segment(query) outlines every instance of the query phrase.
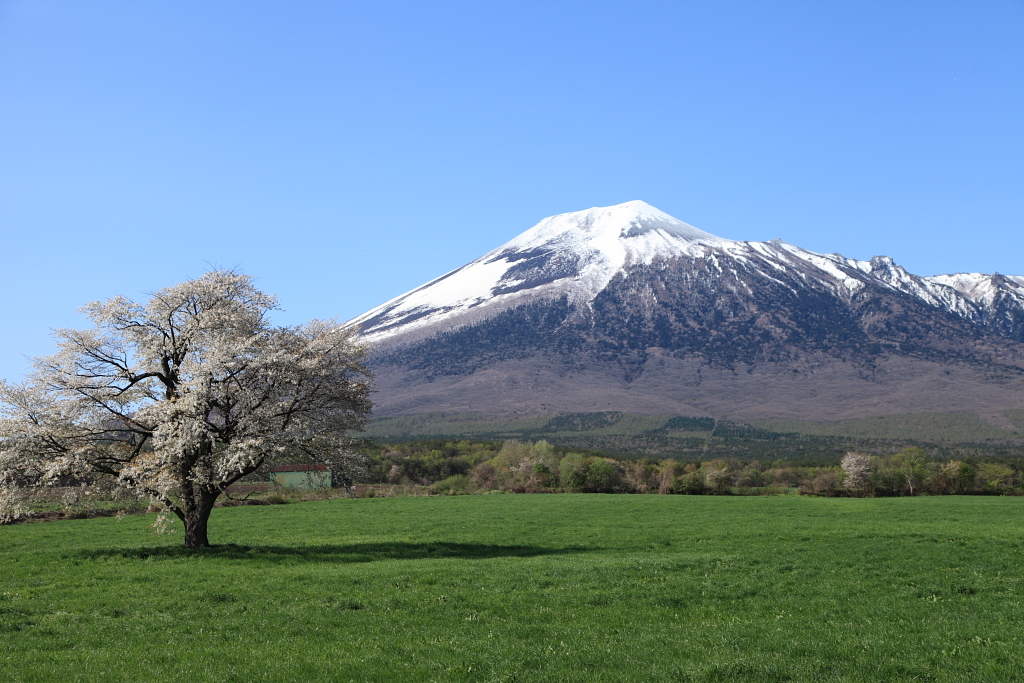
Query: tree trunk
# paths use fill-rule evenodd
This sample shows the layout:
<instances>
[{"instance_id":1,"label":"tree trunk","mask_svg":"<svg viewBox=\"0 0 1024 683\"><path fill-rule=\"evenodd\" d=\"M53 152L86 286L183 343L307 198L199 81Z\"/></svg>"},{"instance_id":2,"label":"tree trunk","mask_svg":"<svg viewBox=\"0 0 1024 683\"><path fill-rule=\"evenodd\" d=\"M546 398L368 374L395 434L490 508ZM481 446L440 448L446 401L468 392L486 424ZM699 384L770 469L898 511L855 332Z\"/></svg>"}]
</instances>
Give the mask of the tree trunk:
<instances>
[{"instance_id":1,"label":"tree trunk","mask_svg":"<svg viewBox=\"0 0 1024 683\"><path fill-rule=\"evenodd\" d=\"M220 492L212 492L201 490L198 495L198 499L185 516L185 547L191 549L206 547L210 546L207 533L208 521L215 501Z\"/></svg>"}]
</instances>

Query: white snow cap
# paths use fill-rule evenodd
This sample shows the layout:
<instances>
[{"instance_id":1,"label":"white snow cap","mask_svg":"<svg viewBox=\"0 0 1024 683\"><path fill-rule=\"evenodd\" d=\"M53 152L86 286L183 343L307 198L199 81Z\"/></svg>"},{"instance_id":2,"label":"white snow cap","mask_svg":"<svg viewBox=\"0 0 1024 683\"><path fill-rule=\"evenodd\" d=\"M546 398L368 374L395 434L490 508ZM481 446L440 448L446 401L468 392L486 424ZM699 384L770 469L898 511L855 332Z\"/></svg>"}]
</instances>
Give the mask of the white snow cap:
<instances>
[{"instance_id":1,"label":"white snow cap","mask_svg":"<svg viewBox=\"0 0 1024 683\"><path fill-rule=\"evenodd\" d=\"M720 238L698 229L640 200L635 200L608 207L596 207L581 211L561 214L547 218L496 250L498 252L511 248L519 248L545 243L560 243L606 239L611 240L637 237L653 231L661 231L668 235L692 241L722 242Z\"/></svg>"},{"instance_id":2,"label":"white snow cap","mask_svg":"<svg viewBox=\"0 0 1024 683\"><path fill-rule=\"evenodd\" d=\"M728 242L685 223L642 201L636 200L609 207L599 207L550 217L477 260L396 298L354 319L349 324L363 325L365 339L376 341L397 332L428 326L441 319L492 303L505 304L520 300L526 295L559 292L567 294L571 304L592 300L625 266L651 263L654 258L703 253L708 249Z\"/></svg>"}]
</instances>

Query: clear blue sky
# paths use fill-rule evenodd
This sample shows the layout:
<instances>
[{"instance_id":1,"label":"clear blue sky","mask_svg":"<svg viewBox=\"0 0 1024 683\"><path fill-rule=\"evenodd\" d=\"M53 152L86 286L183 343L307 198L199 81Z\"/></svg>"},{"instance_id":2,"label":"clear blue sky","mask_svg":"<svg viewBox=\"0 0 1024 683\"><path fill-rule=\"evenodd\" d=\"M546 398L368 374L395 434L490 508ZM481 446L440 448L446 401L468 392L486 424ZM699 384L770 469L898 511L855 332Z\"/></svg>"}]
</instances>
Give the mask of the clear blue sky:
<instances>
[{"instance_id":1,"label":"clear blue sky","mask_svg":"<svg viewBox=\"0 0 1024 683\"><path fill-rule=\"evenodd\" d=\"M86 325L74 312L85 301L123 294L134 297L221 266L238 266L283 301L279 323L355 315L481 255L551 214L641 199L722 238L760 240L778 237L810 249L862 258L885 253L918 274L960 271L1024 273L1024 1L950 2L417 2L187 2L0 0L0 231L2 235L0 376L18 380L28 367L22 356L50 353L49 327Z\"/></svg>"}]
</instances>

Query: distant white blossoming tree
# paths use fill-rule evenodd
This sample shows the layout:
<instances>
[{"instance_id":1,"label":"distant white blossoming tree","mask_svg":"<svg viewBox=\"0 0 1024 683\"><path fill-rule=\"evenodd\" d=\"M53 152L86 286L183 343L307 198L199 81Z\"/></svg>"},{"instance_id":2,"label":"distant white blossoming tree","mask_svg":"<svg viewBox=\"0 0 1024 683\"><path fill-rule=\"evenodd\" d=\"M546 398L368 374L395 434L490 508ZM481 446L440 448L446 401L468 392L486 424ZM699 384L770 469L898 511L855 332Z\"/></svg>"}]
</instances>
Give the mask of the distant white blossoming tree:
<instances>
[{"instance_id":1,"label":"distant white blossoming tree","mask_svg":"<svg viewBox=\"0 0 1024 683\"><path fill-rule=\"evenodd\" d=\"M846 488L860 495L864 494L870 484L873 467L871 457L867 455L851 452L847 452L840 464L844 474L843 484Z\"/></svg>"},{"instance_id":2,"label":"distant white blossoming tree","mask_svg":"<svg viewBox=\"0 0 1024 683\"><path fill-rule=\"evenodd\" d=\"M267 315L278 306L275 298L255 289L249 276L227 271L216 271L159 291L142 304L121 297L88 304L82 309L95 324L92 330L57 330L58 354L34 359L34 370L23 384L0 383L0 503L8 519L15 515L23 495L69 480L105 478L141 497L157 500L184 524L186 548L209 546L207 526L214 503L227 487L246 475L285 463L323 464L342 472L359 466L362 458L353 452L350 432L365 426L370 410L370 376L364 364L366 349L352 331L327 320L294 327L273 327Z\"/></svg>"}]
</instances>

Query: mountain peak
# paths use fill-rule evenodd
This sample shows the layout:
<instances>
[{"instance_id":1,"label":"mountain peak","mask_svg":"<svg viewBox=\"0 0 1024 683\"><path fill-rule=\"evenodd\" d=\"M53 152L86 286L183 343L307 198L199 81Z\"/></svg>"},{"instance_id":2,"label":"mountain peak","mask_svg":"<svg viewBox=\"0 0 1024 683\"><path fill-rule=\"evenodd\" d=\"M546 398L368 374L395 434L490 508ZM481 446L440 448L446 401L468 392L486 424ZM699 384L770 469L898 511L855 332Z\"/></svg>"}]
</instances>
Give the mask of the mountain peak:
<instances>
[{"instance_id":1,"label":"mountain peak","mask_svg":"<svg viewBox=\"0 0 1024 683\"><path fill-rule=\"evenodd\" d=\"M641 200L635 200L605 207L594 207L579 211L561 214L547 218L501 247L497 251L529 245L551 244L583 241L590 242L601 239L614 240L634 238L660 232L662 237L680 238L686 241L699 241L717 244L724 240L686 223Z\"/></svg>"},{"instance_id":2,"label":"mountain peak","mask_svg":"<svg viewBox=\"0 0 1024 683\"><path fill-rule=\"evenodd\" d=\"M704 255L711 249L731 243L687 224L642 201L636 200L608 207L598 207L549 217L486 255L427 284L400 296L352 320L350 324L361 326L367 340L378 341L397 332L431 329L436 324L462 324L482 316L485 309L495 312L533 298L565 295L574 307L590 301L617 275L630 267L685 255Z\"/></svg>"}]
</instances>

